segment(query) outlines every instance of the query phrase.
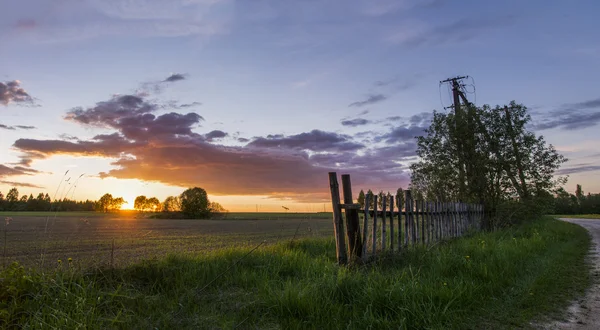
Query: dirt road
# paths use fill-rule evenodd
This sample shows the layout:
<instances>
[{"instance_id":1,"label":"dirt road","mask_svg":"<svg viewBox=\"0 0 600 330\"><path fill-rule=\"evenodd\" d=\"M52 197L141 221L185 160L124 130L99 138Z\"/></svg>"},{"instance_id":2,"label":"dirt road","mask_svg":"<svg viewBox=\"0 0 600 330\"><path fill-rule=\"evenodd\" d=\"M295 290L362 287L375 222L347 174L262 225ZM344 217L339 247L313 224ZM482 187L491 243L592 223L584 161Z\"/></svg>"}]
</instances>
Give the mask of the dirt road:
<instances>
[{"instance_id":1,"label":"dirt road","mask_svg":"<svg viewBox=\"0 0 600 330\"><path fill-rule=\"evenodd\" d=\"M563 218L562 220L577 224L587 229L592 234L593 243L592 252L590 256L594 265L593 274L594 283L586 295L586 296L576 301L569 307L567 321L557 322L545 328L556 329L600 329L600 220L586 219L571 219Z\"/></svg>"}]
</instances>

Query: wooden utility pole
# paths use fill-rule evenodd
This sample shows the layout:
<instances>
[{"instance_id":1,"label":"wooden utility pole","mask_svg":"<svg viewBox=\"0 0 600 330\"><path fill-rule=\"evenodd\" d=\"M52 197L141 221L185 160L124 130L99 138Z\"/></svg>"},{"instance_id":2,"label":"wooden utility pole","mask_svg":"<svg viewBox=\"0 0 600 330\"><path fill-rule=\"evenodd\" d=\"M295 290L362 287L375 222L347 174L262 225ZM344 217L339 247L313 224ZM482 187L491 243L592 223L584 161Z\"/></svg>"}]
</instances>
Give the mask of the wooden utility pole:
<instances>
[{"instance_id":1,"label":"wooden utility pole","mask_svg":"<svg viewBox=\"0 0 600 330\"><path fill-rule=\"evenodd\" d=\"M441 83L448 83L451 85L453 97L453 106L455 118L455 130L456 138L455 142L457 147L458 161L458 167L459 195L460 199L464 199L467 194L467 188L465 182L465 180L468 174L465 168L469 161L465 155L465 142L463 139L465 135L464 132L465 125L464 121L465 117L464 112L461 107L461 101L460 103L461 96L465 98L464 95L461 90L463 86L461 83L462 80L467 78L467 76L458 76L453 78L449 78L440 82Z\"/></svg>"}]
</instances>

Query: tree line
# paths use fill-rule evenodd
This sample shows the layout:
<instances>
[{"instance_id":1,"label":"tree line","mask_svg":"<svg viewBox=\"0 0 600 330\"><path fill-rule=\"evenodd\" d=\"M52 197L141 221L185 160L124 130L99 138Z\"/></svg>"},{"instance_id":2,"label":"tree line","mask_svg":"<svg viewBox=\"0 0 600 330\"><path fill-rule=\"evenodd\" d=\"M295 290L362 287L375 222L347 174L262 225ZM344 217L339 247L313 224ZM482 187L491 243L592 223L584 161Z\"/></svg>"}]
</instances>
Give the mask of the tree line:
<instances>
[{"instance_id":1,"label":"tree line","mask_svg":"<svg viewBox=\"0 0 600 330\"><path fill-rule=\"evenodd\" d=\"M600 214L600 193L593 193L584 194L582 186L577 184L575 194L570 194L562 187L558 189L554 202L554 214Z\"/></svg>"},{"instance_id":2,"label":"tree line","mask_svg":"<svg viewBox=\"0 0 600 330\"><path fill-rule=\"evenodd\" d=\"M52 201L48 193L39 193L35 198L33 194L28 194L20 195L17 188L11 188L5 196L1 191L0 194L0 211L48 211L52 210L63 211L94 211L95 209L96 202L90 200L80 201L72 200L65 198Z\"/></svg>"},{"instance_id":3,"label":"tree line","mask_svg":"<svg viewBox=\"0 0 600 330\"><path fill-rule=\"evenodd\" d=\"M0 192L0 211L83 211L112 212L120 210L123 205L127 203L122 197L115 197L109 193L104 194L99 200L95 201L90 200L80 201L71 200L66 198L52 201L51 197L46 193L40 193L34 198L33 194L20 196L17 188L11 188L6 196ZM223 206L216 202L209 201L206 191L203 188L195 187L186 190L178 196L169 196L162 203L155 197L148 198L144 195L137 196L134 202L134 209L141 212L146 212L167 213L169 217L206 218L228 212Z\"/></svg>"},{"instance_id":4,"label":"tree line","mask_svg":"<svg viewBox=\"0 0 600 330\"><path fill-rule=\"evenodd\" d=\"M206 191L203 188L195 187L186 190L178 196L168 196L162 203L155 197L148 197L144 195L136 196L134 203L134 209L141 212L149 212L178 214L182 214L189 218L206 218L218 214L227 213L226 209L218 203L209 201Z\"/></svg>"}]
</instances>

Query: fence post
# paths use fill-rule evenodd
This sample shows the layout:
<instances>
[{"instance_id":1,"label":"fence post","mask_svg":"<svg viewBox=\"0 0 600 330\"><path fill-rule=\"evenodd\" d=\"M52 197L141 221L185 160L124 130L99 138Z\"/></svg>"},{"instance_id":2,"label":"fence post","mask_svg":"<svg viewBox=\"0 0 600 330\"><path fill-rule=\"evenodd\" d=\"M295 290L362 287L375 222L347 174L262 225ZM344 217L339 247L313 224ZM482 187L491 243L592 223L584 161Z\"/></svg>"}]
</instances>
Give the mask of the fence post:
<instances>
[{"instance_id":1,"label":"fence post","mask_svg":"<svg viewBox=\"0 0 600 330\"><path fill-rule=\"evenodd\" d=\"M442 207L442 203L438 201L437 203L436 201L436 206L438 225L438 241L441 241L443 238L443 218Z\"/></svg>"},{"instance_id":2,"label":"fence post","mask_svg":"<svg viewBox=\"0 0 600 330\"><path fill-rule=\"evenodd\" d=\"M364 217L363 221L362 252L362 256L366 258L367 252L367 247L368 241L367 243L368 224L369 210L370 202L370 198L371 198L370 194L365 195Z\"/></svg>"},{"instance_id":3,"label":"fence post","mask_svg":"<svg viewBox=\"0 0 600 330\"><path fill-rule=\"evenodd\" d=\"M421 244L425 245L425 216L423 210L423 206L424 202L422 200L417 202L417 213L420 214L420 236Z\"/></svg>"},{"instance_id":4,"label":"fence post","mask_svg":"<svg viewBox=\"0 0 600 330\"><path fill-rule=\"evenodd\" d=\"M392 251L393 253L394 247L394 200L393 196L389 196L389 200L390 208L389 206L390 212L390 251Z\"/></svg>"},{"instance_id":5,"label":"fence post","mask_svg":"<svg viewBox=\"0 0 600 330\"><path fill-rule=\"evenodd\" d=\"M387 215L386 211L387 207L387 199L385 194L384 194L380 197L382 197L382 232L381 246L383 252L386 248L387 234Z\"/></svg>"},{"instance_id":6,"label":"fence post","mask_svg":"<svg viewBox=\"0 0 600 330\"><path fill-rule=\"evenodd\" d=\"M405 242L405 246L408 246L409 238L409 226L411 227L412 223L409 225L411 221L411 207L412 205L410 201L411 201L411 191L409 190L405 190Z\"/></svg>"},{"instance_id":7,"label":"fence post","mask_svg":"<svg viewBox=\"0 0 600 330\"><path fill-rule=\"evenodd\" d=\"M425 243L429 244L430 242L431 244L431 237L430 233L431 229L431 217L429 213L429 202L425 201L423 201L423 209L424 213L423 214L425 221Z\"/></svg>"},{"instance_id":8,"label":"fence post","mask_svg":"<svg viewBox=\"0 0 600 330\"><path fill-rule=\"evenodd\" d=\"M401 251L402 247L402 205L400 205L400 196L398 195L396 195L396 201L398 208L398 250Z\"/></svg>"},{"instance_id":9,"label":"fence post","mask_svg":"<svg viewBox=\"0 0 600 330\"><path fill-rule=\"evenodd\" d=\"M345 209L346 221L346 227L348 239L349 256L351 261L356 257L360 257L362 253L362 242L360 230L359 215L357 209ZM351 179L349 174L344 174L341 176L342 182L344 204L354 204L351 183Z\"/></svg>"},{"instance_id":10,"label":"fence post","mask_svg":"<svg viewBox=\"0 0 600 330\"><path fill-rule=\"evenodd\" d=\"M378 209L377 211L378 205L378 197L375 193L373 196L372 194L373 202L373 207L374 215L373 213L372 240L373 254L375 254L377 250L376 242L377 228L377 215Z\"/></svg>"},{"instance_id":11,"label":"fence post","mask_svg":"<svg viewBox=\"0 0 600 330\"><path fill-rule=\"evenodd\" d=\"M333 217L334 233L336 241L336 255L338 264L346 264L347 262L346 246L345 244L343 222L340 206L340 202L339 187L336 172L329 172L329 178L332 201L333 213Z\"/></svg>"}]
</instances>

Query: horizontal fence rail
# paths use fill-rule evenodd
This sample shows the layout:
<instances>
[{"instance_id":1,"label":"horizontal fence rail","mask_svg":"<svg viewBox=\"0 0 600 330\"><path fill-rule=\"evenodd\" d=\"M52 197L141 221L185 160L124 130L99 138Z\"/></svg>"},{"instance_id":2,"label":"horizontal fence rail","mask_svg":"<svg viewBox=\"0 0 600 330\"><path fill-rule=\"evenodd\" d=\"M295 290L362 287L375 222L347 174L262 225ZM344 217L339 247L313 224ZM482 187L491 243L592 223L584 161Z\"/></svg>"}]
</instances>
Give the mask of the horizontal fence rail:
<instances>
[{"instance_id":1,"label":"horizontal fence rail","mask_svg":"<svg viewBox=\"0 0 600 330\"><path fill-rule=\"evenodd\" d=\"M457 202L448 202L413 200L410 190L404 191L404 196L383 195L383 196L367 194L363 205L352 203L350 175L342 175L344 198L344 204L339 203L340 199L336 172L329 173L332 197L333 215L338 263L343 264L354 258L365 258L384 252L401 251L412 246L433 244L437 242L462 236L469 232L480 230L484 217L484 209L482 205ZM343 215L345 215L347 228L345 237L343 228L344 224ZM348 238L348 249L346 250L345 238ZM362 224L358 219L362 214ZM404 205L400 205L403 196Z\"/></svg>"}]
</instances>

